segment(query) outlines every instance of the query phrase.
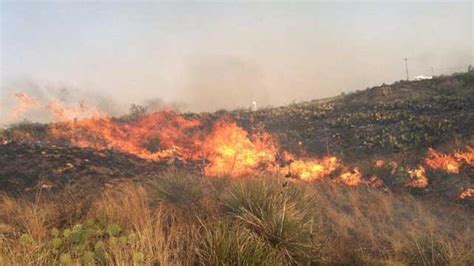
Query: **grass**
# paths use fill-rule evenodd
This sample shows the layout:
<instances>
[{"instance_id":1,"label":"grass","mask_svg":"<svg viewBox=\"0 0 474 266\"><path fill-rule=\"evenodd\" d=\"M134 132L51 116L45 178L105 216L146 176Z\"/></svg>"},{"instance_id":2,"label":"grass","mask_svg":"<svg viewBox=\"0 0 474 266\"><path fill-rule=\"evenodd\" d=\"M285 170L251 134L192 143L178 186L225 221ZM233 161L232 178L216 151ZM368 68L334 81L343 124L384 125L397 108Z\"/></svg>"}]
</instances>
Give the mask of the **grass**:
<instances>
[{"instance_id":1,"label":"grass","mask_svg":"<svg viewBox=\"0 0 474 266\"><path fill-rule=\"evenodd\" d=\"M124 182L103 189L92 197L76 197L74 206L64 198L73 198L74 190L66 190L53 197L45 194L32 198L21 198L4 195L0 196L0 265L7 265L192 265L432 265L472 265L474 261L474 231L472 210L435 200L421 200L406 194L397 194L364 186L350 187L330 182L302 183L288 182L278 177L214 178L195 176L182 171L171 170L141 183Z\"/></svg>"}]
</instances>

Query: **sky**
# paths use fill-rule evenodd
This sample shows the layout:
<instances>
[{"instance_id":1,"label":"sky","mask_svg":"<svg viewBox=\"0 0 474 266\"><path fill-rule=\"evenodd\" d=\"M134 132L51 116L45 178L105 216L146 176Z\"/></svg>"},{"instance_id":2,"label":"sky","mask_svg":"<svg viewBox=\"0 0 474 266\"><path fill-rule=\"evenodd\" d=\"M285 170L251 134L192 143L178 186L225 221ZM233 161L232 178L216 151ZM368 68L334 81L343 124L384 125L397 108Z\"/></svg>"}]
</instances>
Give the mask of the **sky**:
<instances>
[{"instance_id":1,"label":"sky","mask_svg":"<svg viewBox=\"0 0 474 266\"><path fill-rule=\"evenodd\" d=\"M409 76L443 74L466 70L469 63L474 65L473 2L446 3L410 2L245 2L223 1L215 2L57 1L1 1L0 20L0 112L5 114L14 101L11 97L12 92L25 91L42 99L57 98L68 101L85 100L95 102L112 112L133 103L140 104L163 102L178 104L184 111L210 111L225 108L249 107L254 100L261 106L274 106L332 96L406 78L404 58L408 58Z\"/></svg>"}]
</instances>

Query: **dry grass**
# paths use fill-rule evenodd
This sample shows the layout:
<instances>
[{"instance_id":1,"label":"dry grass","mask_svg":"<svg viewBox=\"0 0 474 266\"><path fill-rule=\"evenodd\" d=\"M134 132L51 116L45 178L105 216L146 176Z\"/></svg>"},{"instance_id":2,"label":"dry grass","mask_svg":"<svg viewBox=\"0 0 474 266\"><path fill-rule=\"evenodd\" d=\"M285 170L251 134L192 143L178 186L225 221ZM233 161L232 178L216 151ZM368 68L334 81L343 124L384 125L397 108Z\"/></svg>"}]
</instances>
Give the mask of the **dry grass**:
<instances>
[{"instance_id":1,"label":"dry grass","mask_svg":"<svg viewBox=\"0 0 474 266\"><path fill-rule=\"evenodd\" d=\"M77 202L80 197L75 198L74 207L64 205L64 196L71 198L73 191L64 191L65 195L53 198L39 196L33 199L17 198L4 195L0 196L0 265L100 264L137 265L145 264L178 265L200 264L204 265L317 264L362 265L467 265L474 263L473 211L434 201L423 201L404 194L396 194L363 186L354 188L331 183L287 183L276 177L236 179L195 177L187 173L170 171L142 184L126 182L105 189L95 197L82 199L91 203Z\"/></svg>"}]
</instances>

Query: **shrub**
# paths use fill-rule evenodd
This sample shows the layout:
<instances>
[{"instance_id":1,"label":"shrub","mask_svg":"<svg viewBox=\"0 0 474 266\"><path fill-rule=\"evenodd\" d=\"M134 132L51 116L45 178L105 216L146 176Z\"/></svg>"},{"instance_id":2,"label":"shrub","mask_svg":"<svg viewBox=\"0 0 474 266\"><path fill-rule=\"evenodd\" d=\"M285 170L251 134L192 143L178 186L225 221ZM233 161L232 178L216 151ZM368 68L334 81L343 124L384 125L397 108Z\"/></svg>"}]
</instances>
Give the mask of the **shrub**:
<instances>
[{"instance_id":1,"label":"shrub","mask_svg":"<svg viewBox=\"0 0 474 266\"><path fill-rule=\"evenodd\" d=\"M304 263L315 260L321 260L322 237L317 230L310 212L312 205L311 199L307 197L304 191L299 188L296 184L290 184L285 188L275 180L262 178L242 181L235 183L228 194L223 197L223 206L226 211L241 224L253 232L279 251L290 263Z\"/></svg>"},{"instance_id":2,"label":"shrub","mask_svg":"<svg viewBox=\"0 0 474 266\"><path fill-rule=\"evenodd\" d=\"M171 170L157 177L151 182L151 195L155 202L171 204L182 209L191 210L195 209L199 207L204 194L204 180L185 172L176 170Z\"/></svg>"}]
</instances>

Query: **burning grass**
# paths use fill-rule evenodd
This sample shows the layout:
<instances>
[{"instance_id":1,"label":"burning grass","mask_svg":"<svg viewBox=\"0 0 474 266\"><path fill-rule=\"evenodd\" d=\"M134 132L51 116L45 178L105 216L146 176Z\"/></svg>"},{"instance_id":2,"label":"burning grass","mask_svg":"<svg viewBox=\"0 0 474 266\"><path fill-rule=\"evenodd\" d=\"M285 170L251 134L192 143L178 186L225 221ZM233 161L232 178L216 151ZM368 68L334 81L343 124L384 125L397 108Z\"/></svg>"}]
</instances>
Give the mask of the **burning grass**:
<instances>
[{"instance_id":1,"label":"burning grass","mask_svg":"<svg viewBox=\"0 0 474 266\"><path fill-rule=\"evenodd\" d=\"M0 201L0 263L4 265L19 264L33 264L38 265L87 263L106 264L203 264L207 265L238 264L341 264L378 265L383 264L466 265L474 263L472 212L459 206L432 201L418 200L407 194L395 194L363 185L352 187L325 181L313 183L294 183L275 176L238 178L201 177L180 171L168 171L142 183L123 182L106 188L76 212L61 212L67 203L44 195L32 199L3 196Z\"/></svg>"}]
</instances>

